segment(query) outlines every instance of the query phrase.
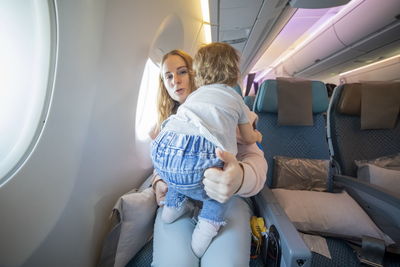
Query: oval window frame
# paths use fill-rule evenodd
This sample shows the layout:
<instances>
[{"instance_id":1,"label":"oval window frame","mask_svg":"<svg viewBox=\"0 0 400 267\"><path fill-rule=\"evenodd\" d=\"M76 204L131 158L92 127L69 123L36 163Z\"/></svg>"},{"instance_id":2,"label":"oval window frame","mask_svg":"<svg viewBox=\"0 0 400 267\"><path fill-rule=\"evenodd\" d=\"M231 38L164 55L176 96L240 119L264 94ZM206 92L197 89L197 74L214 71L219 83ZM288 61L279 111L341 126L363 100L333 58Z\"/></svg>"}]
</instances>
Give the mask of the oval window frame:
<instances>
[{"instance_id":1,"label":"oval window frame","mask_svg":"<svg viewBox=\"0 0 400 267\"><path fill-rule=\"evenodd\" d=\"M47 24L46 32L45 42L49 41L48 50L43 52L46 56L48 70L43 75L47 76L44 78L46 86L43 89L43 95L44 96L31 105L37 105L34 109L38 115L35 117L36 122L31 122L33 128L27 133L16 139L15 143L7 153L4 159L11 158L8 161L0 162L0 187L1 187L11 180L27 161L32 154L39 141L44 129L49 113L55 84L58 54L59 41L58 18L57 6L55 0L49 0L44 3L40 2L39 4L46 5L43 10L38 11L36 10L37 15L43 14L43 12L47 12L46 21L48 17L48 23L42 23L41 25ZM38 8L38 6L33 6L33 8ZM18 150L14 148L18 146ZM22 143L21 139L24 139Z\"/></svg>"}]
</instances>

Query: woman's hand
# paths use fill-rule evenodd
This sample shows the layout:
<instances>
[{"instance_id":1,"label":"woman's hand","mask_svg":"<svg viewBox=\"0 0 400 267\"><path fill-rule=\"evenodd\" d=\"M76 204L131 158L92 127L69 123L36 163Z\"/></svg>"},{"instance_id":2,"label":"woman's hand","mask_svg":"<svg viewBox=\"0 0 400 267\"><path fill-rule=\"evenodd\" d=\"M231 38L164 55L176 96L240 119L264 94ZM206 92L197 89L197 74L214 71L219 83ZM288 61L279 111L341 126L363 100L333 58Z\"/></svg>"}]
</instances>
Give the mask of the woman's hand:
<instances>
[{"instance_id":1,"label":"woman's hand","mask_svg":"<svg viewBox=\"0 0 400 267\"><path fill-rule=\"evenodd\" d=\"M230 199L240 188L243 182L244 176L244 172L242 168L234 155L228 152L223 151L220 149L216 149L216 153L219 158L225 163L223 169L215 168L210 168L205 171L203 180L204 188L208 196L213 199L221 203L224 203Z\"/></svg>"},{"instance_id":2,"label":"woman's hand","mask_svg":"<svg viewBox=\"0 0 400 267\"><path fill-rule=\"evenodd\" d=\"M153 189L155 193L157 203L159 206L163 206L159 203L165 199L165 196L168 190L168 186L167 185L163 180L159 179L153 183Z\"/></svg>"}]
</instances>

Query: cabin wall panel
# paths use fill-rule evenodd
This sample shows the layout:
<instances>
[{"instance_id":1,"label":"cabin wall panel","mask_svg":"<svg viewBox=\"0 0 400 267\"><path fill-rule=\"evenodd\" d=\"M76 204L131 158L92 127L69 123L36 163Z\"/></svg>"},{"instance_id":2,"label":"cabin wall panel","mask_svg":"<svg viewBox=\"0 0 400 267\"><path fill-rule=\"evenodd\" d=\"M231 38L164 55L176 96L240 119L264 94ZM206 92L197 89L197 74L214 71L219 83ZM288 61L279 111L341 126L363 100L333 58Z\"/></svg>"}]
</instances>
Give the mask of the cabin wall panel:
<instances>
[{"instance_id":1,"label":"cabin wall panel","mask_svg":"<svg viewBox=\"0 0 400 267\"><path fill-rule=\"evenodd\" d=\"M109 226L108 220L112 207L120 195L138 186L151 170L151 166L142 166L137 159L140 155L135 144L135 119L136 105L141 78L151 43L163 19L172 14L178 14L184 25L183 49L191 53L199 46L201 22L201 10L199 4L188 1L125 0L111 1L102 0L92 1L75 1L57 1L60 39L56 83L48 120L38 145L26 163L12 179L0 189L0 211L2 215L0 233L0 266L95 266L101 249L101 244Z\"/></svg>"}]
</instances>

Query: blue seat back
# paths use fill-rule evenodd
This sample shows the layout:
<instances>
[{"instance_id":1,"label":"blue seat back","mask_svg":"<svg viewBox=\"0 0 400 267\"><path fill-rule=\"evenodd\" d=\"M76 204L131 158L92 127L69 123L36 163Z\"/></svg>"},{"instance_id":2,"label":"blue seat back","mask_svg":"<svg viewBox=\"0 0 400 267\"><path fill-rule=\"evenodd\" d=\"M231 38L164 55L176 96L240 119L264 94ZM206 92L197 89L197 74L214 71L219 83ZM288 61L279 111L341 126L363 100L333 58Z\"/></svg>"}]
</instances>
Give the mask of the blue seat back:
<instances>
[{"instance_id":1,"label":"blue seat back","mask_svg":"<svg viewBox=\"0 0 400 267\"><path fill-rule=\"evenodd\" d=\"M257 96L253 95L248 95L250 96L245 96L243 100L244 100L245 104L249 107L250 110L253 110L254 105L255 101L255 97Z\"/></svg>"},{"instance_id":2,"label":"blue seat back","mask_svg":"<svg viewBox=\"0 0 400 267\"><path fill-rule=\"evenodd\" d=\"M354 160L367 159L372 159L393 154L400 152L400 123L397 119L396 125L394 129L383 129L361 130L361 117L351 115L341 114L338 109L339 101L345 85L340 85L335 90L332 97L328 112L328 131L331 153L335 161L339 164L342 174L355 177L357 176L357 169Z\"/></svg>"},{"instance_id":3,"label":"blue seat back","mask_svg":"<svg viewBox=\"0 0 400 267\"><path fill-rule=\"evenodd\" d=\"M232 87L242 98L243 96L242 90L239 84L237 84L233 87Z\"/></svg>"},{"instance_id":4,"label":"blue seat back","mask_svg":"<svg viewBox=\"0 0 400 267\"><path fill-rule=\"evenodd\" d=\"M263 135L262 145L265 157L269 165L267 177L267 183L270 188L272 185L272 179L274 168L273 157L278 155L283 156L300 158L323 159L330 159L326 134L325 119L323 115L328 106L328 97L326 87L322 82L312 80L313 116L314 126L278 126L278 115L277 110L278 106L277 95L277 84L276 80L265 80L262 84L256 97L255 102L255 111L259 117L257 128Z\"/></svg>"}]
</instances>

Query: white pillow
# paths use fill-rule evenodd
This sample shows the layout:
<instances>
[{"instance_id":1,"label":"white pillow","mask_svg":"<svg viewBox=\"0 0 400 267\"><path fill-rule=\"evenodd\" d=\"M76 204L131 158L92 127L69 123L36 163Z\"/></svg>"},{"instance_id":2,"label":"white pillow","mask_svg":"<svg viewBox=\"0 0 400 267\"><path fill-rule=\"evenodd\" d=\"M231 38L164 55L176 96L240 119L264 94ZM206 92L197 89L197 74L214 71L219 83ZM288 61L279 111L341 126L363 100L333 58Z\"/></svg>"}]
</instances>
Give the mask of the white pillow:
<instances>
[{"instance_id":1,"label":"white pillow","mask_svg":"<svg viewBox=\"0 0 400 267\"><path fill-rule=\"evenodd\" d=\"M152 188L148 188L140 192L134 190L122 196L118 201L113 210L119 211L121 227L115 258L114 267L125 266L145 244L152 235L155 216L157 208L158 207L156 201L155 194Z\"/></svg>"},{"instance_id":2,"label":"white pillow","mask_svg":"<svg viewBox=\"0 0 400 267\"><path fill-rule=\"evenodd\" d=\"M387 190L392 191L396 193L400 193L400 170L389 169L380 167L373 164L364 164L358 168L358 179L362 180L381 187Z\"/></svg>"},{"instance_id":3,"label":"white pillow","mask_svg":"<svg viewBox=\"0 0 400 267\"><path fill-rule=\"evenodd\" d=\"M341 193L333 193L310 191L300 190L272 189L272 190L280 205L285 211L287 215L297 229L302 232L327 236L340 237L359 242L363 236L369 236L384 240L387 245L394 244L393 240L381 231L358 204L344 191Z\"/></svg>"},{"instance_id":4,"label":"white pillow","mask_svg":"<svg viewBox=\"0 0 400 267\"><path fill-rule=\"evenodd\" d=\"M366 175L368 175L368 172L364 172L364 170L362 167L368 164L372 164L383 168L396 170L400 170L400 153L399 153L391 155L385 156L369 160L355 160L355 163L358 168L357 171L357 176L360 177Z\"/></svg>"}]
</instances>

